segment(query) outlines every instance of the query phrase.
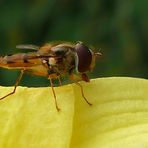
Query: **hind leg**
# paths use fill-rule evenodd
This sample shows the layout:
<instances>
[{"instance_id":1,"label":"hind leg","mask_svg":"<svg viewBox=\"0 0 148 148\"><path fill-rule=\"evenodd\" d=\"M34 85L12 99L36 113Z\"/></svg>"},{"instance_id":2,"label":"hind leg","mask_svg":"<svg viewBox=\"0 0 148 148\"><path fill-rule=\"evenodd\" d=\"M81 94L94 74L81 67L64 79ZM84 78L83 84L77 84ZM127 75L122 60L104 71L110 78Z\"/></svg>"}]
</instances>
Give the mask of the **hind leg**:
<instances>
[{"instance_id":1,"label":"hind leg","mask_svg":"<svg viewBox=\"0 0 148 148\"><path fill-rule=\"evenodd\" d=\"M20 82L24 73L24 70L22 70L15 84L13 91L2 97L0 99L1 100L15 93L16 89Z\"/></svg>"}]
</instances>

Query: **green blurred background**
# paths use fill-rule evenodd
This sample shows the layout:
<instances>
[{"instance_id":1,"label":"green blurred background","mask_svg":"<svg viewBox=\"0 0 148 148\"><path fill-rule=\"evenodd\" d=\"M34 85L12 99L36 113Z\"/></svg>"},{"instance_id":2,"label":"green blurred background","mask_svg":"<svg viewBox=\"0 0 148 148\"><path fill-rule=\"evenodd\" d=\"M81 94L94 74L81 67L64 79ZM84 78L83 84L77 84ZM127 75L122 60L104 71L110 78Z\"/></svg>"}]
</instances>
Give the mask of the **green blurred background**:
<instances>
[{"instance_id":1,"label":"green blurred background","mask_svg":"<svg viewBox=\"0 0 148 148\"><path fill-rule=\"evenodd\" d=\"M47 42L60 40L76 42L77 41L82 41L87 44L93 45L96 49L100 49L103 54L102 58L98 61L93 73L89 74L91 78L117 76L124 76L148 78L148 47L148 13L147 9L148 5L148 0L75 0L16 0L10 1L0 1L0 55L11 54L19 51L14 48L18 44L31 44L42 45ZM7 70L0 68L0 85L12 85L14 84L19 73L14 70ZM48 86L50 82L45 78L36 77L25 75L20 85L31 86Z\"/></svg>"}]
</instances>

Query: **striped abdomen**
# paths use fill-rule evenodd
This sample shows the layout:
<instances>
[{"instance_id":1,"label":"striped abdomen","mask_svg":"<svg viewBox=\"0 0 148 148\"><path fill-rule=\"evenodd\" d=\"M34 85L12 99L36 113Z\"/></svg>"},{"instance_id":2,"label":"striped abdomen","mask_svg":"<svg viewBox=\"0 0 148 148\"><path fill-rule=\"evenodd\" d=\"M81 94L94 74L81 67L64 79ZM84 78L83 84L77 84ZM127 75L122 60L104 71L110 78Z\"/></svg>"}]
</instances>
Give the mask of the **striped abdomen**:
<instances>
[{"instance_id":1,"label":"striped abdomen","mask_svg":"<svg viewBox=\"0 0 148 148\"><path fill-rule=\"evenodd\" d=\"M20 69L24 67L28 67L35 66L41 64L41 60L36 58L32 58L37 56L32 53L28 54L24 53L18 53L20 54L9 55L11 56L7 55L9 56L0 57L0 67L8 68L9 69L14 69L12 68L16 69Z\"/></svg>"}]
</instances>

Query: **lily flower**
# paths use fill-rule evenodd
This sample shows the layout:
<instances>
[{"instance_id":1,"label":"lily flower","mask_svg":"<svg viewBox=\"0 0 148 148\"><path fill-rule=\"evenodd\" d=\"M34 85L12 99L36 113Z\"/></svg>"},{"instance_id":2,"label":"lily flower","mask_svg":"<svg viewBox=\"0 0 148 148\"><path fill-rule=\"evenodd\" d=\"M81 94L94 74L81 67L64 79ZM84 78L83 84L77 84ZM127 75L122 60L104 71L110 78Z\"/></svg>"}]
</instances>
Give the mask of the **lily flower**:
<instances>
[{"instance_id":1,"label":"lily flower","mask_svg":"<svg viewBox=\"0 0 148 148\"><path fill-rule=\"evenodd\" d=\"M108 78L102 78L94 79L89 83L81 82L86 98L94 105L89 106L82 97L80 89L77 85L71 84L55 88L58 104L61 110L58 112L55 107L52 91L49 87L32 88L22 87L18 86L16 93L0 101L0 148L53 148L126 148L134 148L138 147L141 148L148 147L148 81L145 79L122 77L112 77ZM0 87L0 96L5 95L13 89L12 87Z\"/></svg>"}]
</instances>

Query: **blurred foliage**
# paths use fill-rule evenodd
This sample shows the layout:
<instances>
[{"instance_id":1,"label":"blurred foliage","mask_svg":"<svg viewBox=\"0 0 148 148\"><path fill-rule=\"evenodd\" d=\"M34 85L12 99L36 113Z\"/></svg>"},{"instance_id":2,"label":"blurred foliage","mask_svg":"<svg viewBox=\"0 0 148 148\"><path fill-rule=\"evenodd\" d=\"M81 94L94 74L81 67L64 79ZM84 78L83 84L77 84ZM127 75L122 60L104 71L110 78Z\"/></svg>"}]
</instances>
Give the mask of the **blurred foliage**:
<instances>
[{"instance_id":1,"label":"blurred foliage","mask_svg":"<svg viewBox=\"0 0 148 148\"><path fill-rule=\"evenodd\" d=\"M148 62L148 50L147 46L148 38L148 26L147 11L148 1L146 0L109 0L70 0L21 0L23 1L16 0L10 1L4 0L0 2L0 51L0 55L10 54L16 52L15 46L18 44L32 44L41 45L47 42L56 40L73 41L82 41L85 43L92 45L103 53L103 57L97 62L97 65L94 71L90 76L91 78L109 76L127 76L148 78L148 70L147 66ZM4 69L0 69L0 85L13 85L18 75L18 71L10 71ZM34 86L46 86L50 83L44 78L25 76L21 84L21 85Z\"/></svg>"}]
</instances>

